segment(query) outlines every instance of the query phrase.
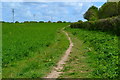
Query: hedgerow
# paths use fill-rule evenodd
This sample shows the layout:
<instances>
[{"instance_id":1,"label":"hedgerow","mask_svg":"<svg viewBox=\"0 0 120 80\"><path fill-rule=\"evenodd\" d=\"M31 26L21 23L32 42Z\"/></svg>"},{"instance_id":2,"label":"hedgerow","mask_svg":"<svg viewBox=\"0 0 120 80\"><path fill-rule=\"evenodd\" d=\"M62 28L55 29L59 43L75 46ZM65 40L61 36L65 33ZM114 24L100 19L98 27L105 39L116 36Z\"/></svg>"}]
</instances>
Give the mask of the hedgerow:
<instances>
[{"instance_id":1,"label":"hedgerow","mask_svg":"<svg viewBox=\"0 0 120 80\"><path fill-rule=\"evenodd\" d=\"M118 16L118 3L116 2L108 2L103 5L102 6L99 10L99 19L108 18L109 17Z\"/></svg>"},{"instance_id":2,"label":"hedgerow","mask_svg":"<svg viewBox=\"0 0 120 80\"><path fill-rule=\"evenodd\" d=\"M114 17L105 19L101 19L96 21L92 21L80 22L72 23L70 27L73 28L82 28L91 30L95 30L108 31L114 33L118 35L120 35L120 16L116 17Z\"/></svg>"},{"instance_id":3,"label":"hedgerow","mask_svg":"<svg viewBox=\"0 0 120 80\"><path fill-rule=\"evenodd\" d=\"M98 9L97 7L93 6L92 6L88 9L84 15L84 18L88 20L89 21L94 21L99 19L103 19L116 16L120 15L120 2L108 2L104 4Z\"/></svg>"},{"instance_id":4,"label":"hedgerow","mask_svg":"<svg viewBox=\"0 0 120 80\"><path fill-rule=\"evenodd\" d=\"M118 15L120 15L120 0L118 3Z\"/></svg>"},{"instance_id":5,"label":"hedgerow","mask_svg":"<svg viewBox=\"0 0 120 80\"><path fill-rule=\"evenodd\" d=\"M89 21L94 21L98 19L98 8L94 6L92 6L92 8L91 6L85 14L84 13L84 18L88 20Z\"/></svg>"}]
</instances>

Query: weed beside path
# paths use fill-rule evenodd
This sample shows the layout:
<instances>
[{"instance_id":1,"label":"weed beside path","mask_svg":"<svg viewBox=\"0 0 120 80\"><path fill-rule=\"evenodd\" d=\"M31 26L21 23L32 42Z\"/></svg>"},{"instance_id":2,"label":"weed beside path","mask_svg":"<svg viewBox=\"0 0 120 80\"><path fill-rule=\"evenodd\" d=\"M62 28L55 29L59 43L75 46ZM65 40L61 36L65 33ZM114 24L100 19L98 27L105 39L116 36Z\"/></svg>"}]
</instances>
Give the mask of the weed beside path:
<instances>
[{"instance_id":1,"label":"weed beside path","mask_svg":"<svg viewBox=\"0 0 120 80\"><path fill-rule=\"evenodd\" d=\"M66 30L76 37L80 40L84 41L82 46L85 44L87 44L86 48L88 51L83 53L84 55L89 57L87 62L87 64L91 64L93 65L89 65L94 68L92 72L92 77L95 78L118 78L119 76L118 60L119 46L118 48L119 43L118 41L119 36L110 34L106 32L96 31L81 29L75 29L67 28ZM76 76L80 74L80 72L77 72L75 73L76 70L80 71L79 70L81 66L77 65L78 67L76 68L70 67L69 66L73 65L75 65L81 63L80 59L78 59L78 62L76 58L78 58L80 55L80 50L78 53L74 51L73 53L74 55L71 55L71 59L69 60L70 65L67 67L69 68L64 69L67 71L65 72L70 71L68 70L72 69L74 70L69 72L71 73L69 74L66 73L66 76L71 75L73 75L69 77L78 77L80 76ZM79 48L78 46L78 51L81 47L81 46L78 42ZM76 54L78 54L75 57L73 56ZM73 41L76 43L77 43L77 41ZM74 63L76 61L79 63ZM81 51L84 50L83 48ZM73 62L74 64L71 63Z\"/></svg>"},{"instance_id":2,"label":"weed beside path","mask_svg":"<svg viewBox=\"0 0 120 80\"><path fill-rule=\"evenodd\" d=\"M62 30L62 31L66 36L68 38L69 42L69 48L68 48L63 56L62 58L61 56L61 59L53 69L47 76L46 78L58 78L59 77L61 73L64 73L60 70L63 70L64 66L65 64L66 66L66 61L67 61L70 54L72 50L73 44L73 43L70 37L67 32L64 31L64 27Z\"/></svg>"},{"instance_id":3,"label":"weed beside path","mask_svg":"<svg viewBox=\"0 0 120 80\"><path fill-rule=\"evenodd\" d=\"M87 45L83 44L83 41L80 40L74 36L70 33L69 32L69 36L70 36L72 40L74 45L72 49L71 55L69 56L68 61L67 61L65 66L63 70L63 74L61 74L60 78L90 78L91 76L91 74L92 68L88 65L92 63L87 64L89 63L86 62L89 60L89 57L84 53L88 52Z\"/></svg>"}]
</instances>

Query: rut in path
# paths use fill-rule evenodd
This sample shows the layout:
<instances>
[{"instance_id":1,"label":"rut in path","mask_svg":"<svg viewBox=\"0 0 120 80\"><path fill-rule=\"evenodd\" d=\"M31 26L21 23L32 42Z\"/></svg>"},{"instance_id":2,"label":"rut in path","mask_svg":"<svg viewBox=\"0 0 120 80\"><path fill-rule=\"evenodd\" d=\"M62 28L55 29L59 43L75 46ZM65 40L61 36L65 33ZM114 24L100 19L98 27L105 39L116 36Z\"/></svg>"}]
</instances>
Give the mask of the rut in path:
<instances>
[{"instance_id":1,"label":"rut in path","mask_svg":"<svg viewBox=\"0 0 120 80\"><path fill-rule=\"evenodd\" d=\"M64 28L62 30L66 35L69 41L70 42L69 47L66 51L64 55L59 62L58 62L56 67L54 67L52 71L50 71L52 72L48 74L47 77L44 78L58 78L59 77L61 73L64 73L60 70L62 70L64 66L64 64L67 64L65 62L67 61L68 57L71 52L73 45L73 44L70 37L69 37L68 33L63 30Z\"/></svg>"}]
</instances>

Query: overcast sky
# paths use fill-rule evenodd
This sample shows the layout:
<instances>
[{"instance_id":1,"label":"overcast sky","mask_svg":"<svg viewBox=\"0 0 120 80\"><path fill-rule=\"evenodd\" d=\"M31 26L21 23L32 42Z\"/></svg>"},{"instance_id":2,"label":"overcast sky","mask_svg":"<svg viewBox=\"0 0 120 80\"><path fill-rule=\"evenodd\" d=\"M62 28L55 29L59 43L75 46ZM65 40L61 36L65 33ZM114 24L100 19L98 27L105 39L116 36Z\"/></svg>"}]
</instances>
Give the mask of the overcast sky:
<instances>
[{"instance_id":1,"label":"overcast sky","mask_svg":"<svg viewBox=\"0 0 120 80\"><path fill-rule=\"evenodd\" d=\"M2 20L10 22L13 20L12 17L12 9L16 10L15 11L15 21L34 21L32 20L41 21L50 21L48 20L56 21L60 21L58 20L65 21L70 21L74 22L80 20L86 20L83 18L83 14L87 11L89 7L93 5L99 7L101 6L106 2L104 1L100 2L4 2L0 3L0 5L3 5L1 6L0 7L0 11L2 14Z\"/></svg>"}]
</instances>

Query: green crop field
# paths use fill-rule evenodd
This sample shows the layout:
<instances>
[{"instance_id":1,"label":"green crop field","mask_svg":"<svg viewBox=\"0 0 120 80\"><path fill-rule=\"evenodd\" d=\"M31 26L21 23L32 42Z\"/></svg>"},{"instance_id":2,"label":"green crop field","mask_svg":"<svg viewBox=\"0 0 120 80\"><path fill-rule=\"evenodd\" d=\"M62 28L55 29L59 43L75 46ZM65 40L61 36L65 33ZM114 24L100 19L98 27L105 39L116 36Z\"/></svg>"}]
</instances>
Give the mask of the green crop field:
<instances>
[{"instance_id":1,"label":"green crop field","mask_svg":"<svg viewBox=\"0 0 120 80\"><path fill-rule=\"evenodd\" d=\"M102 2L80 2L78 1L73 3L68 1L68 2L58 1L60 2L50 2L48 1L44 2L38 1L40 2L6 2L2 1L1 4L2 4L1 9L3 15L1 16L0 25L0 63L1 68L0 69L0 78L7 79L20 79L24 78L33 79L45 78L51 79L49 78L54 78L58 80L67 79L82 79L86 78L90 79L95 78L95 80L98 78L101 79L108 79L118 80L120 79L119 58L120 48L119 50L120 41L119 43L120 37L120 2L113 1L115 2L110 2L107 0Z\"/></svg>"},{"instance_id":2,"label":"green crop field","mask_svg":"<svg viewBox=\"0 0 120 80\"><path fill-rule=\"evenodd\" d=\"M38 77L42 77L46 75L52 68L64 53L66 49L67 49L69 45L69 40L68 42L66 35L60 30L64 27L68 25L68 23L14 23L16 24L8 23L3 23L2 27L3 45L3 49L2 56L3 54L2 61L3 59L2 66L3 67L2 74L3 78L20 78L24 77L25 78Z\"/></svg>"},{"instance_id":3,"label":"green crop field","mask_svg":"<svg viewBox=\"0 0 120 80\"><path fill-rule=\"evenodd\" d=\"M2 51L2 77L5 78L30 78L45 77L53 68L64 54L67 49L69 45L69 42L66 36L62 31L62 28L67 26L70 24L68 23L13 23L3 23L2 30L2 44L3 42ZM66 33L67 31L72 40L74 45L70 56L63 70L62 70L64 73L60 75L60 78L112 78L117 78L118 76L118 55L119 51L118 44L118 40L119 36L105 32L99 31L90 30L82 29L74 29L69 27L65 29Z\"/></svg>"},{"instance_id":4,"label":"green crop field","mask_svg":"<svg viewBox=\"0 0 120 80\"><path fill-rule=\"evenodd\" d=\"M118 60L119 49L118 44L119 44L118 39L119 41L119 36L114 35L106 32L97 31L82 29L76 29L66 28L66 32L67 31L72 34L71 38L72 37L76 38L75 37L80 40L79 44L77 39L76 41L74 38L74 43L78 43L75 45L80 47L76 47L76 49L73 49L73 51L70 57L70 61L68 61L66 65L64 70L64 74L62 75L63 79L64 77L73 78L79 77L86 78L84 77L92 78L90 77L97 78L117 78L119 77ZM86 69L85 67L82 68L83 64L84 66L89 65L88 66ZM91 73L88 71L92 69L93 69L92 72L93 73ZM80 73L81 69L83 72L84 73ZM85 57L83 60L82 57ZM89 76L90 73L92 76ZM79 52L78 54L78 50L80 50ZM90 68L91 69L87 69L88 68ZM83 68L84 70L86 71L83 71ZM82 45L81 44L82 41ZM84 56L81 56L82 55Z\"/></svg>"}]
</instances>

